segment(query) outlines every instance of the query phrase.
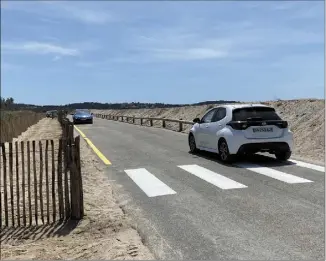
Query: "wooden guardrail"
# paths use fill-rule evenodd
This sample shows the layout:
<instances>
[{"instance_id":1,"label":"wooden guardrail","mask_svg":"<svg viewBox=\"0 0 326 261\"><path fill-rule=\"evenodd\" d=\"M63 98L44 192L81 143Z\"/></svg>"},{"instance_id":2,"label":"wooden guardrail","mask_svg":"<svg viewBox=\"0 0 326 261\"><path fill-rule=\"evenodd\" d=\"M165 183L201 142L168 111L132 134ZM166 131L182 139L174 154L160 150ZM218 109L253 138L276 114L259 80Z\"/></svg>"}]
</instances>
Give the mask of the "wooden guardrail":
<instances>
[{"instance_id":1,"label":"wooden guardrail","mask_svg":"<svg viewBox=\"0 0 326 261\"><path fill-rule=\"evenodd\" d=\"M179 132L183 131L183 125L192 125L195 123L191 121L172 119L163 118L151 117L138 117L132 116L112 115L107 115L96 113L92 115L96 116L94 117L110 120L118 121L136 124L136 120L140 120L140 125L143 125L145 121L149 122L150 126L153 126L153 121L162 121L162 127L166 129L166 122L180 123L179 124L178 132L179 130Z\"/></svg>"}]
</instances>

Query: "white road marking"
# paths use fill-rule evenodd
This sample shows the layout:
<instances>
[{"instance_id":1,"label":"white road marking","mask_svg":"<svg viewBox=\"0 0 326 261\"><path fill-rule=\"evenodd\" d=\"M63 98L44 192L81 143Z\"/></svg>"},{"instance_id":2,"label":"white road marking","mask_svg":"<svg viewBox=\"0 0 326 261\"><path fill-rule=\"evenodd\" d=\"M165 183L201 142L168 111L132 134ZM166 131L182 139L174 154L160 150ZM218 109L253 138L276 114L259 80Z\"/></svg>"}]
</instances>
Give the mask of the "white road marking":
<instances>
[{"instance_id":1,"label":"white road marking","mask_svg":"<svg viewBox=\"0 0 326 261\"><path fill-rule=\"evenodd\" d=\"M294 163L298 166L308 168L322 172L325 172L325 167L313 164L300 161L294 160L290 160L288 161Z\"/></svg>"},{"instance_id":2,"label":"white road marking","mask_svg":"<svg viewBox=\"0 0 326 261\"><path fill-rule=\"evenodd\" d=\"M226 177L207 169L200 166L193 164L195 165L187 165L177 166L180 168L216 186L222 189L232 189L240 188L244 188L248 187L244 185Z\"/></svg>"},{"instance_id":3,"label":"white road marking","mask_svg":"<svg viewBox=\"0 0 326 261\"><path fill-rule=\"evenodd\" d=\"M125 170L126 174L143 190L148 197L162 196L165 195L176 194L176 192L149 172L144 168L141 168L137 169L133 169Z\"/></svg>"},{"instance_id":4,"label":"white road marking","mask_svg":"<svg viewBox=\"0 0 326 261\"><path fill-rule=\"evenodd\" d=\"M303 183L314 182L309 180L286 173L273 169L254 164L249 163L246 163L242 164L235 164L236 166L247 169L254 172L279 180L284 182L293 184L296 183Z\"/></svg>"}]
</instances>

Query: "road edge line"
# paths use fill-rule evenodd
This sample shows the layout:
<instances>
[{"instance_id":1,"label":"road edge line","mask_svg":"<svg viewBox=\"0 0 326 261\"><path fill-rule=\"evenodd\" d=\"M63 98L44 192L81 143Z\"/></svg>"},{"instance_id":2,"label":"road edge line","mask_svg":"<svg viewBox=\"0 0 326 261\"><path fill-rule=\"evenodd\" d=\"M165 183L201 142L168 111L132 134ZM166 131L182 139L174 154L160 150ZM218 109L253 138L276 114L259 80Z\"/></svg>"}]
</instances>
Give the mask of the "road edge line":
<instances>
[{"instance_id":1,"label":"road edge line","mask_svg":"<svg viewBox=\"0 0 326 261\"><path fill-rule=\"evenodd\" d=\"M112 165L112 164L101 152L91 141L91 140L87 138L85 134L78 128L75 126L73 127L79 132L82 137L86 142L93 150L98 157L102 160L105 165Z\"/></svg>"}]
</instances>

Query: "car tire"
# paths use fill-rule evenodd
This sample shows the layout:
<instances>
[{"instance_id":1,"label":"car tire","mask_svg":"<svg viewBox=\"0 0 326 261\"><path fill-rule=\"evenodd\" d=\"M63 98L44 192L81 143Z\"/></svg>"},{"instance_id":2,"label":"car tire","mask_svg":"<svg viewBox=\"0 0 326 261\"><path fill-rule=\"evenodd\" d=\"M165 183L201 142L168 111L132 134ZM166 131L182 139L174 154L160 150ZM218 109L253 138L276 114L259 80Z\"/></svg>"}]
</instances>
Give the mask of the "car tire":
<instances>
[{"instance_id":1,"label":"car tire","mask_svg":"<svg viewBox=\"0 0 326 261\"><path fill-rule=\"evenodd\" d=\"M231 163L234 159L234 155L231 155L229 152L228 146L227 142L223 139L219 141L218 146L218 150L219 156L222 162L227 163Z\"/></svg>"},{"instance_id":2,"label":"car tire","mask_svg":"<svg viewBox=\"0 0 326 261\"><path fill-rule=\"evenodd\" d=\"M275 156L277 160L283 161L287 161L291 156L291 152L289 151L280 151L282 152L275 153Z\"/></svg>"},{"instance_id":3,"label":"car tire","mask_svg":"<svg viewBox=\"0 0 326 261\"><path fill-rule=\"evenodd\" d=\"M190 134L188 140L188 142L190 150L191 153L195 153L199 151L198 150L196 144L195 138L193 134Z\"/></svg>"},{"instance_id":4,"label":"car tire","mask_svg":"<svg viewBox=\"0 0 326 261\"><path fill-rule=\"evenodd\" d=\"M91 119L90 124L93 124L93 120L92 121Z\"/></svg>"}]
</instances>

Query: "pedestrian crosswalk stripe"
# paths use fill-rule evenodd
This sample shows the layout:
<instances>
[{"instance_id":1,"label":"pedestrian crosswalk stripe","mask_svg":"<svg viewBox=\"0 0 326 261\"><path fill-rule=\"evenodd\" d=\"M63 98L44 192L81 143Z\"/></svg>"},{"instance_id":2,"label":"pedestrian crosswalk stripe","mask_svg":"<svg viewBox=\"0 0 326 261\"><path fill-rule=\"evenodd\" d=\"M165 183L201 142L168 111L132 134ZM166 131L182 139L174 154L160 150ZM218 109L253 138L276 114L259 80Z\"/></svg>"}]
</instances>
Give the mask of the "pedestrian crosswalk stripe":
<instances>
[{"instance_id":1,"label":"pedestrian crosswalk stripe","mask_svg":"<svg viewBox=\"0 0 326 261\"><path fill-rule=\"evenodd\" d=\"M244 188L248 187L244 185L226 177L212 171L203 167L196 165L182 165L178 167L204 180L209 183L214 185L224 190L229 189Z\"/></svg>"},{"instance_id":2,"label":"pedestrian crosswalk stripe","mask_svg":"<svg viewBox=\"0 0 326 261\"><path fill-rule=\"evenodd\" d=\"M241 163L237 164L234 164L237 166L257 173L263 175L291 184L298 183L303 183L314 182L310 180L309 180L286 173L273 169L267 167L263 167L259 165L255 164L247 163Z\"/></svg>"},{"instance_id":3,"label":"pedestrian crosswalk stripe","mask_svg":"<svg viewBox=\"0 0 326 261\"><path fill-rule=\"evenodd\" d=\"M133 169L125 170L126 174L141 188L148 197L153 197L167 195L176 194L176 192L144 168L139 168L137 169Z\"/></svg>"},{"instance_id":4,"label":"pedestrian crosswalk stripe","mask_svg":"<svg viewBox=\"0 0 326 261\"><path fill-rule=\"evenodd\" d=\"M295 163L295 165L302 167L308 168L322 172L325 172L325 167L313 164L300 161L294 160L290 160L290 162Z\"/></svg>"}]
</instances>

